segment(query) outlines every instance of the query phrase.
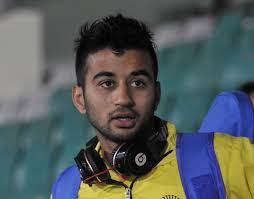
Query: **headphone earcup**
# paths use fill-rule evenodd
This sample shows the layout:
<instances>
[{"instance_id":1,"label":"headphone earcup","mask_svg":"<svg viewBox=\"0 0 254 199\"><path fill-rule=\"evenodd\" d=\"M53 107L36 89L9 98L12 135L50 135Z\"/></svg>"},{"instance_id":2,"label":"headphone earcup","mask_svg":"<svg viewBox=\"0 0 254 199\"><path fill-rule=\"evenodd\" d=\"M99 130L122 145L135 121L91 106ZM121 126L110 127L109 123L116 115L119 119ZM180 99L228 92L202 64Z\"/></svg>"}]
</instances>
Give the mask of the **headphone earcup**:
<instances>
[{"instance_id":1,"label":"headphone earcup","mask_svg":"<svg viewBox=\"0 0 254 199\"><path fill-rule=\"evenodd\" d=\"M89 146L86 150L82 149L76 157L74 158L76 162L78 167L79 167L82 180L89 184L94 183L92 182L97 181L101 182L106 180L109 179L109 173L107 172L102 174L98 174L108 169L107 168L105 164L99 154L94 148L90 147Z\"/></svg>"},{"instance_id":2,"label":"headphone earcup","mask_svg":"<svg viewBox=\"0 0 254 199\"><path fill-rule=\"evenodd\" d=\"M127 176L139 176L143 175L152 169L152 158L151 153L146 144L141 142L138 142L134 143L125 143L121 145L115 149L113 155L112 160L114 168L120 173Z\"/></svg>"},{"instance_id":3,"label":"headphone earcup","mask_svg":"<svg viewBox=\"0 0 254 199\"><path fill-rule=\"evenodd\" d=\"M103 160L100 156L98 152L94 149L87 148L89 149L87 150L86 151L87 158L89 162L89 163L93 169L94 174L97 174L103 171L107 170L107 168Z\"/></svg>"}]
</instances>

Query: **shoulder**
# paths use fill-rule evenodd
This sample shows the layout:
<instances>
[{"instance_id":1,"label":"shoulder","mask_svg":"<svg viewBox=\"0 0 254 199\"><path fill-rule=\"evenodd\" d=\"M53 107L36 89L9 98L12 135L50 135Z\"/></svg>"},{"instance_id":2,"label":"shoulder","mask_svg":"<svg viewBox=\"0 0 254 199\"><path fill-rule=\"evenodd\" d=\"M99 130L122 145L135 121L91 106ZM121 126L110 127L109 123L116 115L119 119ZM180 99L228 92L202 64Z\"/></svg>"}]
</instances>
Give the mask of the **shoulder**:
<instances>
[{"instance_id":1,"label":"shoulder","mask_svg":"<svg viewBox=\"0 0 254 199\"><path fill-rule=\"evenodd\" d=\"M77 166L75 165L74 165L67 168L61 173L60 174L55 181L52 188L52 198L57 198L56 195L60 195L64 192L69 192L67 188L78 191L80 183L80 174Z\"/></svg>"},{"instance_id":2,"label":"shoulder","mask_svg":"<svg viewBox=\"0 0 254 199\"><path fill-rule=\"evenodd\" d=\"M227 134L221 133L214 133L214 146L218 162L219 162L220 168L223 178L226 190L228 194L232 194L233 192L238 194L239 198L253 198L254 194L254 177L253 179L254 171L254 144L248 138L244 137L237 137L231 136Z\"/></svg>"},{"instance_id":3,"label":"shoulder","mask_svg":"<svg viewBox=\"0 0 254 199\"><path fill-rule=\"evenodd\" d=\"M254 146L253 147L253 142L247 137L238 137L231 135L230 135L226 133L219 132L215 132L214 135L214 144L218 147L229 148L233 147L237 149L238 150L246 150L242 147L244 146L252 150L253 150Z\"/></svg>"},{"instance_id":4,"label":"shoulder","mask_svg":"<svg viewBox=\"0 0 254 199\"><path fill-rule=\"evenodd\" d=\"M54 184L56 184L62 181L63 180L67 180L71 178L74 178L75 176L79 176L79 171L77 166L75 165L73 165L67 168L63 171L60 174L57 178Z\"/></svg>"},{"instance_id":5,"label":"shoulder","mask_svg":"<svg viewBox=\"0 0 254 199\"><path fill-rule=\"evenodd\" d=\"M217 156L221 156L229 158L230 157L236 159L238 159L247 163L249 163L254 164L254 145L252 141L249 138L245 137L237 137L222 133L217 132L215 133L214 134L214 146L216 153Z\"/></svg>"}]
</instances>

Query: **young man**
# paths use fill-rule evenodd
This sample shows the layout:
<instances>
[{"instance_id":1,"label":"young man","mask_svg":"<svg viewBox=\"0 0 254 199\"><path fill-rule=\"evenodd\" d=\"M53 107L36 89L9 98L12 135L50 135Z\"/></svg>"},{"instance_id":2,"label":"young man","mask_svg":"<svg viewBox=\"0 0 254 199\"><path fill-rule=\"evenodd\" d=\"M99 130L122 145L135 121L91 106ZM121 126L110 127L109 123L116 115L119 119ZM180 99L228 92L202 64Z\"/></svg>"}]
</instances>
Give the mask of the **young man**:
<instances>
[{"instance_id":1,"label":"young man","mask_svg":"<svg viewBox=\"0 0 254 199\"><path fill-rule=\"evenodd\" d=\"M101 18L90 25L86 24L81 29L80 36L76 41L76 66L77 84L72 89L73 102L80 113L86 115L96 132L96 138L90 141L85 149L81 150L75 158L77 164L65 170L56 180L52 189L52 199L72 199L119 198L173 199L198 198L215 199L219 198L246 199L254 198L254 147L247 138L234 138L227 135L217 133L213 134L204 134L190 135L177 134L175 126L154 116L154 112L160 100L160 85L157 80L158 66L151 33L144 24L134 19L124 17L120 15Z\"/></svg>"}]
</instances>

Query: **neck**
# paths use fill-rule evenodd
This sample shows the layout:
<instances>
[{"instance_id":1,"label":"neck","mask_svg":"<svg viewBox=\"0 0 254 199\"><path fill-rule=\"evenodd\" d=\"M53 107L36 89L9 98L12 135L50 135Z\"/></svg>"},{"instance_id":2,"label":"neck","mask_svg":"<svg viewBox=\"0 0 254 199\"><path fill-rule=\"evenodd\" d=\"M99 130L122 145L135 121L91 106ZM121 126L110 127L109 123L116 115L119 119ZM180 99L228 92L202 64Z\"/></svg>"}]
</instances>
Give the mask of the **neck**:
<instances>
[{"instance_id":1,"label":"neck","mask_svg":"<svg viewBox=\"0 0 254 199\"><path fill-rule=\"evenodd\" d=\"M115 142L114 142L108 139L107 139L99 133L97 133L97 137L100 143L102 151L107 153L111 154L115 148L120 144Z\"/></svg>"},{"instance_id":2,"label":"neck","mask_svg":"<svg viewBox=\"0 0 254 199\"><path fill-rule=\"evenodd\" d=\"M113 151L119 144L109 140L102 136L101 134L97 133L97 137L99 141L101 146L101 151L102 149L104 159L108 165L112 166L112 155Z\"/></svg>"}]
</instances>

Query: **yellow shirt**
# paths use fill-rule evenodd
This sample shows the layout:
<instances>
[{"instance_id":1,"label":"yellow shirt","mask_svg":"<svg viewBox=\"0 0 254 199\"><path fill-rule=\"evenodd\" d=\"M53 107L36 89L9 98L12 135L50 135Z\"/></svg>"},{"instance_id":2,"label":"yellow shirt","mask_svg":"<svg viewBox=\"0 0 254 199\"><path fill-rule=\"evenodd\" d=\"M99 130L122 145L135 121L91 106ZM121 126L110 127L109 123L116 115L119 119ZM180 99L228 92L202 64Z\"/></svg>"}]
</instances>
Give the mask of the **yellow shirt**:
<instances>
[{"instance_id":1,"label":"yellow shirt","mask_svg":"<svg viewBox=\"0 0 254 199\"><path fill-rule=\"evenodd\" d=\"M254 199L254 144L247 138L242 137L236 138L227 134L219 133L215 133L214 140L214 145L215 151L220 168L226 190L226 194L228 199Z\"/></svg>"},{"instance_id":2,"label":"yellow shirt","mask_svg":"<svg viewBox=\"0 0 254 199\"><path fill-rule=\"evenodd\" d=\"M220 167L226 190L227 199L254 199L254 145L246 138L237 138L221 133L215 133L214 138L214 145L215 151ZM176 130L173 124L168 123L167 126L169 134L168 139L168 147L167 151L172 150L174 151L167 156L150 172L144 176L141 177L135 182L131 191L133 199L186 199L180 177L177 162L175 149L176 145ZM108 185L102 184L96 184L89 187L87 184L81 183L78 195L78 199L93 199L97 198L110 199L125 199L125 188L121 186ZM120 181L120 179L114 171L110 171L110 174L113 179ZM133 179L122 180L129 187Z\"/></svg>"},{"instance_id":3,"label":"yellow shirt","mask_svg":"<svg viewBox=\"0 0 254 199\"><path fill-rule=\"evenodd\" d=\"M135 199L185 199L185 195L182 187L177 165L175 149L176 143L176 130L174 125L168 123L167 127L169 132L168 142L169 142L167 151L172 150L174 151L167 156L154 168L148 174L137 179L133 186L132 191L132 198ZM96 184L89 187L87 184L81 183L80 189L78 195L78 199L93 199L97 198L110 199L125 199L125 188L121 186L117 186ZM120 180L115 172L111 171L110 174L112 178L119 181ZM128 180L122 181L129 187L133 179Z\"/></svg>"}]
</instances>

